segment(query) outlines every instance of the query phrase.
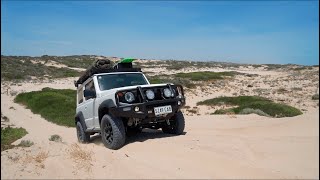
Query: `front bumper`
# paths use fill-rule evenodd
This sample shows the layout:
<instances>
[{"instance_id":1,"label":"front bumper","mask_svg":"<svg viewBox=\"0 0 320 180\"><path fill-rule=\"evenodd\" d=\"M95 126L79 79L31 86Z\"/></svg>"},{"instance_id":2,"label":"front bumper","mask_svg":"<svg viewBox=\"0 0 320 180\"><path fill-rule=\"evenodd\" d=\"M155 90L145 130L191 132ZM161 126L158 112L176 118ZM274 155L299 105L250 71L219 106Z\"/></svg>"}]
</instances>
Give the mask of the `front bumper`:
<instances>
[{"instance_id":1,"label":"front bumper","mask_svg":"<svg viewBox=\"0 0 320 180\"><path fill-rule=\"evenodd\" d=\"M161 100L157 100L140 103L138 103L122 106L111 108L109 111L112 115L118 117L131 118L135 118L142 119L144 123L145 122L153 121L157 119L167 119L171 117L181 108L185 105L185 99L184 97L182 98L178 98ZM172 112L167 114L156 116L154 112L155 107L165 106L170 104L172 108ZM140 110L136 111L135 110L137 106Z\"/></svg>"}]
</instances>

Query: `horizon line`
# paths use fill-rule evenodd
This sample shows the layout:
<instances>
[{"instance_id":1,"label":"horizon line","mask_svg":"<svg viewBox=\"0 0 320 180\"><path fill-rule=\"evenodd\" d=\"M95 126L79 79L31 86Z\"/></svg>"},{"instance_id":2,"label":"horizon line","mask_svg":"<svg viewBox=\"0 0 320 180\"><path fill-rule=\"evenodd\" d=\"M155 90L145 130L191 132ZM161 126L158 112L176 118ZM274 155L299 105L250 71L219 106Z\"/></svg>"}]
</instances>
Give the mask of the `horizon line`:
<instances>
[{"instance_id":1,"label":"horizon line","mask_svg":"<svg viewBox=\"0 0 320 180\"><path fill-rule=\"evenodd\" d=\"M319 63L317 64L308 65L292 63L280 64L282 63L277 64L273 63L253 63L237 62L227 61L205 60L200 60L182 59L169 59L151 58L134 58L132 59L149 60L159 60L164 61L168 60L175 61L182 61L201 62L208 62L225 63L238 64L257 65L291 65L310 66L319 66ZM34 56L28 55L7 55L1 54L1 56L8 56L27 57L33 57L52 56L62 57L71 56L99 56L117 58L127 58L129 57L111 56L102 55L92 54L81 54L63 55L50 55L46 54L40 55L32 55ZM131 56L130 58L132 58Z\"/></svg>"}]
</instances>

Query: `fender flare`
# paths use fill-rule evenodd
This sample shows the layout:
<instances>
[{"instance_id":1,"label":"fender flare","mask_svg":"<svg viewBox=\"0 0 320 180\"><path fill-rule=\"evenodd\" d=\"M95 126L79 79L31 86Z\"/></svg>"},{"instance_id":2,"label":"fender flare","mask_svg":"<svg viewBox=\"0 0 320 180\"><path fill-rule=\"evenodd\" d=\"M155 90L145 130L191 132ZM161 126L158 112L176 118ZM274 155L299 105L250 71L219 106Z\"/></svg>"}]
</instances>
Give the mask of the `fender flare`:
<instances>
[{"instance_id":1,"label":"fender flare","mask_svg":"<svg viewBox=\"0 0 320 180\"><path fill-rule=\"evenodd\" d=\"M84 117L82 112L81 111L77 113L75 117L75 124L76 124L78 120L77 120L78 118L80 122L84 129L85 131L87 128Z\"/></svg>"},{"instance_id":2,"label":"fender flare","mask_svg":"<svg viewBox=\"0 0 320 180\"><path fill-rule=\"evenodd\" d=\"M102 112L103 114L103 109L108 109L107 112L108 110L108 114L109 112L110 107L111 108L112 108L116 107L115 103L112 101L114 100L108 99L104 101L99 105L98 110L99 123L100 123L103 115ZM109 114L109 115L113 116L112 115L112 114Z\"/></svg>"}]
</instances>

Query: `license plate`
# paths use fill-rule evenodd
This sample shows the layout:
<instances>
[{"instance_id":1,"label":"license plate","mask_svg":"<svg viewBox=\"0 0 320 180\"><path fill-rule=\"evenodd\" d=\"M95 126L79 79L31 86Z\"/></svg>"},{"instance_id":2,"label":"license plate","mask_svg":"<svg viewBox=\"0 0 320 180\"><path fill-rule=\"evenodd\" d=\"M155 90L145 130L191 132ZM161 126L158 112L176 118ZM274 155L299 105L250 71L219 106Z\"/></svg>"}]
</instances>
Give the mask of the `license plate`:
<instances>
[{"instance_id":1,"label":"license plate","mask_svg":"<svg viewBox=\"0 0 320 180\"><path fill-rule=\"evenodd\" d=\"M158 115L170 113L172 112L172 108L171 105L166 106L156 107L154 109L154 112L156 116Z\"/></svg>"}]
</instances>

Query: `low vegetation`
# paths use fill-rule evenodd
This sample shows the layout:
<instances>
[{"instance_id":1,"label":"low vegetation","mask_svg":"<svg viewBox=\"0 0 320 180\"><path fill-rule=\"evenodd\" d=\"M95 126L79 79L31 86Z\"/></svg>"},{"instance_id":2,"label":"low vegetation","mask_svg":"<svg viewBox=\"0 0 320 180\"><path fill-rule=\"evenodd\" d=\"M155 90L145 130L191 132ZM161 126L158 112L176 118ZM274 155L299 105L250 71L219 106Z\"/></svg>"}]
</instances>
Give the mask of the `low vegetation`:
<instances>
[{"instance_id":1,"label":"low vegetation","mask_svg":"<svg viewBox=\"0 0 320 180\"><path fill-rule=\"evenodd\" d=\"M9 118L8 117L3 115L1 111L1 120L2 118L4 122L8 122L9 120Z\"/></svg>"},{"instance_id":2,"label":"low vegetation","mask_svg":"<svg viewBox=\"0 0 320 180\"><path fill-rule=\"evenodd\" d=\"M279 64L262 64L267 66L267 70L277 70L285 67L285 65Z\"/></svg>"},{"instance_id":3,"label":"low vegetation","mask_svg":"<svg viewBox=\"0 0 320 180\"><path fill-rule=\"evenodd\" d=\"M60 142L62 142L62 140L61 136L60 136L56 134L54 135L52 135L49 139L49 141Z\"/></svg>"},{"instance_id":4,"label":"low vegetation","mask_svg":"<svg viewBox=\"0 0 320 180\"><path fill-rule=\"evenodd\" d=\"M63 64L69 67L82 68L86 69L92 65L96 59L94 56L86 55L65 56L52 56L44 55L40 57L38 57L39 60L47 62L49 61L53 61L58 63Z\"/></svg>"},{"instance_id":5,"label":"low vegetation","mask_svg":"<svg viewBox=\"0 0 320 180\"><path fill-rule=\"evenodd\" d=\"M202 72L197 72L183 73L179 73L175 74L176 77L181 78L187 78L193 81L207 81L211 80L222 79L227 76L232 77L230 76L234 76L237 72L229 71L231 72L213 72L206 71Z\"/></svg>"},{"instance_id":6,"label":"low vegetation","mask_svg":"<svg viewBox=\"0 0 320 180\"><path fill-rule=\"evenodd\" d=\"M198 72L182 73L178 73L174 75L168 76L170 75L148 76L148 80L153 84L168 83L179 84L183 86L192 89L190 88L194 88L199 85L201 85L196 81L207 81L224 79L226 77L231 77L240 73L232 71L228 72L210 72L206 71L204 72Z\"/></svg>"},{"instance_id":7,"label":"low vegetation","mask_svg":"<svg viewBox=\"0 0 320 180\"><path fill-rule=\"evenodd\" d=\"M216 67L225 68L229 68L240 67L241 65L241 64L225 62L207 61L199 61L181 60L163 60L163 65L165 65L167 70L179 70L187 68L193 68L197 69L202 68L212 68Z\"/></svg>"},{"instance_id":8,"label":"low vegetation","mask_svg":"<svg viewBox=\"0 0 320 180\"><path fill-rule=\"evenodd\" d=\"M143 61L138 62L134 62L134 66L135 65L142 68L146 68L163 67L170 71L175 70L190 69L190 68L194 69L209 68L222 68L224 69L231 68L229 69L238 68L241 66L245 67L249 66L256 67L254 68L262 67L262 65L256 64L243 64L227 62L207 61L203 61L183 60L176 60L172 59L168 60L156 60L158 61L143 59L139 59Z\"/></svg>"},{"instance_id":9,"label":"low vegetation","mask_svg":"<svg viewBox=\"0 0 320 180\"><path fill-rule=\"evenodd\" d=\"M34 143L32 141L28 140L23 140L17 145L20 147L31 147Z\"/></svg>"},{"instance_id":10,"label":"low vegetation","mask_svg":"<svg viewBox=\"0 0 320 180\"><path fill-rule=\"evenodd\" d=\"M256 96L240 96L236 97L221 97L210 99L203 101L197 103L197 105L202 105L217 106L222 105L237 106L232 108L222 109L217 110L212 114L225 114L229 113L242 114L255 113L259 115L269 116L274 117L289 117L296 116L302 114L302 112L298 109L288 105L277 103L265 98Z\"/></svg>"},{"instance_id":11,"label":"low vegetation","mask_svg":"<svg viewBox=\"0 0 320 180\"><path fill-rule=\"evenodd\" d=\"M1 126L1 151L2 151L13 148L15 146L11 144L21 138L27 134L27 131L23 128L13 128L9 126L10 127L2 128Z\"/></svg>"},{"instance_id":12,"label":"low vegetation","mask_svg":"<svg viewBox=\"0 0 320 180\"><path fill-rule=\"evenodd\" d=\"M303 66L299 67L292 69L295 71L307 70L311 70L314 68L311 66Z\"/></svg>"},{"instance_id":13,"label":"low vegetation","mask_svg":"<svg viewBox=\"0 0 320 180\"><path fill-rule=\"evenodd\" d=\"M92 153L93 155L92 151L84 150L86 149L81 148L78 144L74 143L75 144L72 144L69 150L69 154L71 158L75 162L78 169L82 169L88 172L92 171L92 160L93 162Z\"/></svg>"},{"instance_id":14,"label":"low vegetation","mask_svg":"<svg viewBox=\"0 0 320 180\"><path fill-rule=\"evenodd\" d=\"M25 157L22 160L23 164L34 164L38 167L43 168L45 168L44 162L49 156L49 152L47 151L41 151L36 154L27 153Z\"/></svg>"},{"instance_id":15,"label":"low vegetation","mask_svg":"<svg viewBox=\"0 0 320 180\"><path fill-rule=\"evenodd\" d=\"M46 75L50 78L76 77L80 75L80 72L67 68L59 68L51 66L47 66L39 62L37 63L32 63L30 57L29 58L17 56L1 56L1 80L27 80L32 78L30 77L36 77L42 80L45 75Z\"/></svg>"},{"instance_id":16,"label":"low vegetation","mask_svg":"<svg viewBox=\"0 0 320 180\"><path fill-rule=\"evenodd\" d=\"M15 99L15 102L20 103L24 105L28 108L34 113L39 114L44 118L49 121L59 125L70 127L75 127L74 121L74 117L76 105L76 91L68 89L58 89L44 88L40 91L35 91L18 94Z\"/></svg>"},{"instance_id":17,"label":"low vegetation","mask_svg":"<svg viewBox=\"0 0 320 180\"><path fill-rule=\"evenodd\" d=\"M149 76L147 77L150 83L153 84L171 83L175 84L179 84L183 86L192 89L190 88L195 88L196 86L196 84L192 82L189 81L189 80L182 78L178 78L166 76Z\"/></svg>"},{"instance_id":18,"label":"low vegetation","mask_svg":"<svg viewBox=\"0 0 320 180\"><path fill-rule=\"evenodd\" d=\"M256 114L262 116L268 116L269 118L269 115L264 112L263 111L259 109L245 108L243 109L238 113L241 114Z\"/></svg>"}]
</instances>

